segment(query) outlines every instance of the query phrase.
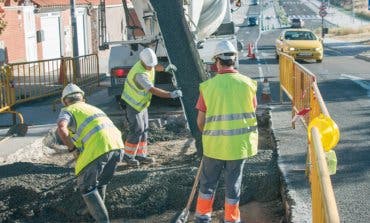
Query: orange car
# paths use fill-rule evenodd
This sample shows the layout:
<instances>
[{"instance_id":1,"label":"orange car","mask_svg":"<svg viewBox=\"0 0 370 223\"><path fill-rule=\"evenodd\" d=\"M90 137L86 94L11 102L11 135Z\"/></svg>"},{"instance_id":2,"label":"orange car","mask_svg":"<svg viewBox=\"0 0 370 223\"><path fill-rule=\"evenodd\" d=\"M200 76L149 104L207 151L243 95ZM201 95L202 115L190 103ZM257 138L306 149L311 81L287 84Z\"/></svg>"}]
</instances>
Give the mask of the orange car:
<instances>
[{"instance_id":1,"label":"orange car","mask_svg":"<svg viewBox=\"0 0 370 223\"><path fill-rule=\"evenodd\" d=\"M278 58L280 52L286 53L299 60L309 59L313 59L320 63L322 62L324 53L322 39L315 35L311 30L305 29L285 29L280 35L276 41L276 58Z\"/></svg>"}]
</instances>

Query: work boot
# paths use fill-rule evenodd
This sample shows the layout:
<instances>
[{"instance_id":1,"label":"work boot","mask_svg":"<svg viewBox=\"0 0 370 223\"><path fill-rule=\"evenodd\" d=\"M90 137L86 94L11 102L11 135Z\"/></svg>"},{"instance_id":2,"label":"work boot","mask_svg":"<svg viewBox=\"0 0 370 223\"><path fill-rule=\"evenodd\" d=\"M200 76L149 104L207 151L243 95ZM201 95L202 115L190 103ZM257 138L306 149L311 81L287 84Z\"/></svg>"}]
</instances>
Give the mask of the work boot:
<instances>
[{"instance_id":1,"label":"work boot","mask_svg":"<svg viewBox=\"0 0 370 223\"><path fill-rule=\"evenodd\" d=\"M87 206L90 213L97 222L102 223L109 223L109 217L108 212L104 203L97 189L85 194L83 194L83 198Z\"/></svg>"},{"instance_id":2,"label":"work boot","mask_svg":"<svg viewBox=\"0 0 370 223\"><path fill-rule=\"evenodd\" d=\"M98 191L103 201L104 202L105 202L105 198L106 190L107 185L104 185L100 187L99 186ZM89 214L89 210L85 205L85 207L76 211L76 214L80 216L83 216Z\"/></svg>"},{"instance_id":3,"label":"work boot","mask_svg":"<svg viewBox=\"0 0 370 223\"><path fill-rule=\"evenodd\" d=\"M124 155L122 160L128 164L126 165L133 166L139 166L140 164L140 162L134 158L132 157L130 157L126 155Z\"/></svg>"},{"instance_id":4,"label":"work boot","mask_svg":"<svg viewBox=\"0 0 370 223\"><path fill-rule=\"evenodd\" d=\"M210 217L206 218L204 218L196 217L195 219L195 223L211 223L212 222Z\"/></svg>"},{"instance_id":5,"label":"work boot","mask_svg":"<svg viewBox=\"0 0 370 223\"><path fill-rule=\"evenodd\" d=\"M141 163L147 164L151 164L155 163L155 159L152 157L144 156L146 157L140 156L136 156L136 159Z\"/></svg>"},{"instance_id":6,"label":"work boot","mask_svg":"<svg viewBox=\"0 0 370 223\"><path fill-rule=\"evenodd\" d=\"M223 219L222 219L218 222L221 223L227 223L227 221ZM247 223L244 221L240 221L237 223Z\"/></svg>"}]
</instances>

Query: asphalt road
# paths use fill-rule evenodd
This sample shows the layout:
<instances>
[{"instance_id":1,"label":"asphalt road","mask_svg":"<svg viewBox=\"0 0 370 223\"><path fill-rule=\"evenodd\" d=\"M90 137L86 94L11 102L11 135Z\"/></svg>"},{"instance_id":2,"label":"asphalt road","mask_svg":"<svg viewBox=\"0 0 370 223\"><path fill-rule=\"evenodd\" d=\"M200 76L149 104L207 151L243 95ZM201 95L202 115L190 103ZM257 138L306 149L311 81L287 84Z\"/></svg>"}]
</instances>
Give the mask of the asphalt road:
<instances>
[{"instance_id":1,"label":"asphalt road","mask_svg":"<svg viewBox=\"0 0 370 223\"><path fill-rule=\"evenodd\" d=\"M338 158L338 164L337 173L331 177L341 222L369 222L370 216L368 210L370 206L369 198L370 194L370 142L368 138L370 131L369 125L370 121L370 99L369 62L356 58L359 53L369 50L370 46L359 43L353 43L337 42L325 39L325 58L321 64L309 61L300 61L301 64L316 75L320 90L331 115L340 128L341 138L335 150ZM310 195L308 182L304 175L306 151L307 146L305 129L300 125L293 131L290 126L291 107L286 98L284 103L280 105L279 91L278 66L274 51L275 40L281 30L277 29L262 32L259 36L256 27L241 27L238 35L247 42L254 42L258 45L257 60L252 60L244 56L240 62L240 70L260 82L264 77L268 77L271 87L273 102L271 106L272 112L274 133L278 140L280 157L280 167L286 171L285 176L289 182L290 195L294 198L297 203L293 211L293 222L310 222L310 211L303 211L310 208ZM283 1L289 16L307 17L316 13L308 9L298 1ZM306 24L312 29L319 28L321 19L306 19Z\"/></svg>"}]
</instances>

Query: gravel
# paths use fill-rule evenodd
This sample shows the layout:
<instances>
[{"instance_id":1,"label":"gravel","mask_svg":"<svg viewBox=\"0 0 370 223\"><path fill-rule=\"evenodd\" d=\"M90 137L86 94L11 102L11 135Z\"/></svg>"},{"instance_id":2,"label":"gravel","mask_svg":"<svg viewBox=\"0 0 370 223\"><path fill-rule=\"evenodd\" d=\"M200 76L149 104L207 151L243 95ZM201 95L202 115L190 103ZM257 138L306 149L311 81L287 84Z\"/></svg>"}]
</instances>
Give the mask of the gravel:
<instances>
[{"instance_id":1,"label":"gravel","mask_svg":"<svg viewBox=\"0 0 370 223\"><path fill-rule=\"evenodd\" d=\"M112 219L119 219L121 223L125 219L144 219L154 215L163 216L147 222L169 222L170 214L162 215L169 212L174 213L183 210L191 190L200 159L197 155L194 140L184 132L178 133L179 129L184 129L183 122L178 118L167 118L167 124L150 131L151 141L149 147L149 153L158 161L153 165L145 165L138 168L131 168L122 163L118 166L116 174L108 186L106 204ZM73 174L73 163L65 147L58 144L54 129L42 140L37 141L28 148L9 158L0 167L0 222L71 222L92 221L91 216L76 216L76 210L85 206L80 193L76 187L75 178ZM258 112L258 117L260 137L259 153L254 158L248 159L244 169L241 199L241 205L254 201L265 203L273 202L277 220L281 218L283 212L280 200L280 175L278 171L276 146L271 133L270 115L268 108ZM216 196L214 210L222 210L224 201L224 186L221 180ZM194 210L194 201L191 210Z\"/></svg>"}]
</instances>

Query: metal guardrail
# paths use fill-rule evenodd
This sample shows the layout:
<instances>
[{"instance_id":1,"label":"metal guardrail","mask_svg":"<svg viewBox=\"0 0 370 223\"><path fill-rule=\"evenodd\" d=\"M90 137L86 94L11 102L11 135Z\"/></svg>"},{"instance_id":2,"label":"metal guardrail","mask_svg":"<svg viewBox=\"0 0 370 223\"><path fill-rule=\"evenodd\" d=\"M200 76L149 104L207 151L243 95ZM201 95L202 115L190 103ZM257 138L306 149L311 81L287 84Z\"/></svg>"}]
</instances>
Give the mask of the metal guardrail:
<instances>
[{"instance_id":1,"label":"metal guardrail","mask_svg":"<svg viewBox=\"0 0 370 223\"><path fill-rule=\"evenodd\" d=\"M279 57L280 95L282 100L284 91L292 102L292 118L300 111L305 109L310 111L306 115L300 118L306 128L313 120L321 115L331 118L323 100L316 81L316 76L311 72L299 64L289 55L282 53ZM314 223L319 222L336 223L340 223L338 211L332 186L321 140L322 136L316 126L313 126L308 133L311 136L308 143L309 145L307 160L307 172L311 185L312 207L312 219ZM292 127L294 128L294 122Z\"/></svg>"},{"instance_id":2,"label":"metal guardrail","mask_svg":"<svg viewBox=\"0 0 370 223\"><path fill-rule=\"evenodd\" d=\"M8 112L16 114L20 117L20 122L23 123L23 118L20 113L12 110L14 105L35 100L46 97L60 94L65 86L69 83L75 83L88 92L92 89L91 86L95 85L99 86L100 77L99 76L99 69L98 56L95 54L90 54L73 58L69 57L45 60L7 64L1 67L0 78L0 113L4 113ZM13 117L13 125L16 122Z\"/></svg>"}]
</instances>

